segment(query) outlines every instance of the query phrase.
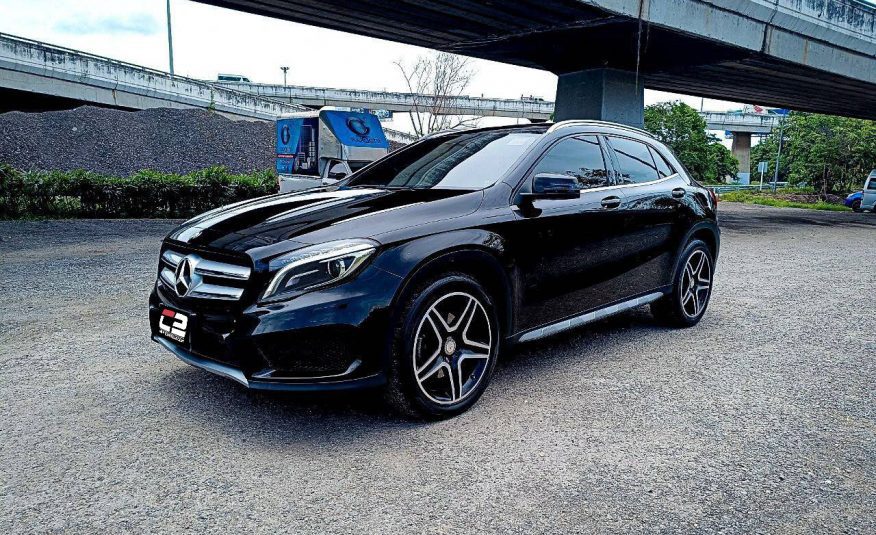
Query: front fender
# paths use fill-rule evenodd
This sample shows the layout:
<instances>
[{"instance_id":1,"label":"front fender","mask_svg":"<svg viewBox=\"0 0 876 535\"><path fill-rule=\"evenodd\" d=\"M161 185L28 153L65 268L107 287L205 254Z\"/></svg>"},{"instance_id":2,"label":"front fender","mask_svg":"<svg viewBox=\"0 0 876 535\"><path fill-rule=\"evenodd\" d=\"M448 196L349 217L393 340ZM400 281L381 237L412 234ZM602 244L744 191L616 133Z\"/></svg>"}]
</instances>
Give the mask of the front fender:
<instances>
[{"instance_id":1,"label":"front fender","mask_svg":"<svg viewBox=\"0 0 876 535\"><path fill-rule=\"evenodd\" d=\"M504 258L506 254L505 240L498 234L481 229L464 229L440 234L427 236L408 241L387 250L380 257L378 267L396 275L405 278L412 274L418 266L436 257L456 251L468 249L487 251L496 258Z\"/></svg>"},{"instance_id":2,"label":"front fender","mask_svg":"<svg viewBox=\"0 0 876 535\"><path fill-rule=\"evenodd\" d=\"M462 272L472 275L486 288L496 301L505 333L509 335L513 331L516 297L519 293L515 266L507 251L505 239L498 234L482 229L463 229L414 239L389 248L377 260L375 266L404 279L395 298L393 309L397 311L401 301L420 281L449 272Z\"/></svg>"}]
</instances>

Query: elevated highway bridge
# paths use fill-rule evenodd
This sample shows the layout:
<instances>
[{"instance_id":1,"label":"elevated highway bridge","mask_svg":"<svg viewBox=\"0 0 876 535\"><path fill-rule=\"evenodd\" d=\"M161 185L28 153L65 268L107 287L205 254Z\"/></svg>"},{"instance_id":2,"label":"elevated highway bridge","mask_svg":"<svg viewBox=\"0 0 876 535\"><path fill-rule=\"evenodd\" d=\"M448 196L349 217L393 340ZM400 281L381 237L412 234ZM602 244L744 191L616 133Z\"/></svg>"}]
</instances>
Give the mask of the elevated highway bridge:
<instances>
[{"instance_id":1,"label":"elevated highway bridge","mask_svg":"<svg viewBox=\"0 0 876 535\"><path fill-rule=\"evenodd\" d=\"M438 0L427 2L404 0L196 0L207 4L496 61L551 71L558 75L556 119L578 118L597 119L642 125L644 88L830 114L876 119L876 7L858 0L517 0L513 2L482 2L471 0Z\"/></svg>"}]
</instances>

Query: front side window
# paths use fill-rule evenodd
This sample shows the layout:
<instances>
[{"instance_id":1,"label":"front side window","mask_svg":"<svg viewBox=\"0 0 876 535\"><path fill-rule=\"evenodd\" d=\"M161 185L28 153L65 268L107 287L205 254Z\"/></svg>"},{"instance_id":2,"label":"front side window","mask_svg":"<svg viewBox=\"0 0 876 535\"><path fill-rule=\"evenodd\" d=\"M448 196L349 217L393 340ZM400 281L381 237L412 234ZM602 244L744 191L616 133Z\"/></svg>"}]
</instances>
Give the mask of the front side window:
<instances>
[{"instance_id":1,"label":"front side window","mask_svg":"<svg viewBox=\"0 0 876 535\"><path fill-rule=\"evenodd\" d=\"M562 174L576 178L581 189L588 189L610 185L602 151L597 136L579 136L565 139L552 146L535 167L533 176L541 173Z\"/></svg>"},{"instance_id":2,"label":"front side window","mask_svg":"<svg viewBox=\"0 0 876 535\"><path fill-rule=\"evenodd\" d=\"M623 184L631 184L655 181L659 178L658 171L647 145L643 143L625 138L610 137L610 143L617 157L619 166L618 175L618 183Z\"/></svg>"},{"instance_id":3,"label":"front side window","mask_svg":"<svg viewBox=\"0 0 876 535\"><path fill-rule=\"evenodd\" d=\"M490 186L499 180L526 152L543 134L543 130L533 129L529 130L501 130L460 133L426 139L390 155L352 176L346 186L352 187L363 186L391 188L477 190Z\"/></svg>"},{"instance_id":4,"label":"front side window","mask_svg":"<svg viewBox=\"0 0 876 535\"><path fill-rule=\"evenodd\" d=\"M874 177L869 179L869 183L867 189L870 190L876 190L876 177Z\"/></svg>"}]
</instances>

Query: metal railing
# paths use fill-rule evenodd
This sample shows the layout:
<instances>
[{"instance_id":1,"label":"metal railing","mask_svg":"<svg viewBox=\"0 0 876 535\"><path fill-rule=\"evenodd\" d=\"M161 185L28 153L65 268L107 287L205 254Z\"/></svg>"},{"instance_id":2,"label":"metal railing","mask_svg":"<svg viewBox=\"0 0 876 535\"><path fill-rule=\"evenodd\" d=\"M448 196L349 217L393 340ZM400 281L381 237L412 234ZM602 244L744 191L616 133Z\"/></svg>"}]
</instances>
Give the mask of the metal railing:
<instances>
[{"instance_id":1,"label":"metal railing","mask_svg":"<svg viewBox=\"0 0 876 535\"><path fill-rule=\"evenodd\" d=\"M759 183L746 185L737 184L719 185L705 185L704 187L711 190L717 194L739 191L747 191L772 190L773 186L773 181L765 182L762 187ZM787 182L777 182L775 186L779 189L787 186Z\"/></svg>"}]
</instances>

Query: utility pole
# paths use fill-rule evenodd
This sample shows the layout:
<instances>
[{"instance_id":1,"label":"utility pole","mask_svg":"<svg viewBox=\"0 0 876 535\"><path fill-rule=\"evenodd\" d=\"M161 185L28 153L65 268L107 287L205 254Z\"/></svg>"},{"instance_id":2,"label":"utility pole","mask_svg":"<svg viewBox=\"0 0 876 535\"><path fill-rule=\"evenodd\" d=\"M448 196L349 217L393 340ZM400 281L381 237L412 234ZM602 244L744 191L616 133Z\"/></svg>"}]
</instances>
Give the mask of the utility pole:
<instances>
[{"instance_id":1,"label":"utility pole","mask_svg":"<svg viewBox=\"0 0 876 535\"><path fill-rule=\"evenodd\" d=\"M282 66L280 67L283 73L283 82L284 88L287 84L287 73L290 67L286 66Z\"/></svg>"},{"instance_id":2,"label":"utility pole","mask_svg":"<svg viewBox=\"0 0 876 535\"><path fill-rule=\"evenodd\" d=\"M776 162L776 166L774 174L773 185L773 193L777 192L777 183L778 179L780 162L781 154L783 143L783 130L786 117L782 117L780 120L780 136L777 153Z\"/></svg>"},{"instance_id":3,"label":"utility pole","mask_svg":"<svg viewBox=\"0 0 876 535\"><path fill-rule=\"evenodd\" d=\"M172 78L174 74L173 49L172 41L171 18L171 9L170 0L166 0L167 26L168 47L169 57L169 72Z\"/></svg>"}]
</instances>

